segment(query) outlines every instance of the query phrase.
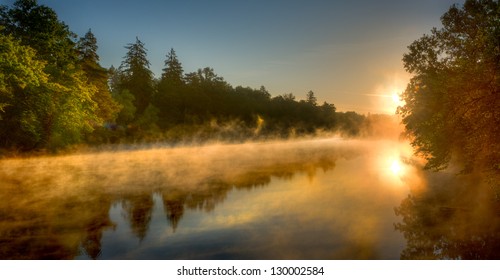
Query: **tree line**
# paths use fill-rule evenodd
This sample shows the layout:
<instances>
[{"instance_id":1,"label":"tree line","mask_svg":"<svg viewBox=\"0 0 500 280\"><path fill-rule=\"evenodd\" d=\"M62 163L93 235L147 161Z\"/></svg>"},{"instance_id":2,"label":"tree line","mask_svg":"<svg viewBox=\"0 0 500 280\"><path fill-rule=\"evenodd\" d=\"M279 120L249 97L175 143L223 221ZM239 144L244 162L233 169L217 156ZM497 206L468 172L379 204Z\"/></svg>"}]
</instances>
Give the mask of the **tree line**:
<instances>
[{"instance_id":1,"label":"tree line","mask_svg":"<svg viewBox=\"0 0 500 280\"><path fill-rule=\"evenodd\" d=\"M335 106L326 102L318 104L314 92L308 92L303 100L298 100L290 93L273 97L264 86L258 89L239 86L233 87L208 66L186 74L173 48L167 53L161 77L155 78L150 66L145 45L139 38L126 46L126 53L120 66L107 69L100 65L97 40L91 30L80 38L64 23L59 20L54 10L33 0L18 0L11 6L0 6L0 133L0 148L24 151L41 150L54 150L78 143L94 144L162 140L178 141L188 138L208 139L217 137L243 139L272 136L287 137L293 135L309 134L319 130L331 130L340 129L348 135L356 135L365 117L354 112L337 113Z\"/></svg>"}]
</instances>

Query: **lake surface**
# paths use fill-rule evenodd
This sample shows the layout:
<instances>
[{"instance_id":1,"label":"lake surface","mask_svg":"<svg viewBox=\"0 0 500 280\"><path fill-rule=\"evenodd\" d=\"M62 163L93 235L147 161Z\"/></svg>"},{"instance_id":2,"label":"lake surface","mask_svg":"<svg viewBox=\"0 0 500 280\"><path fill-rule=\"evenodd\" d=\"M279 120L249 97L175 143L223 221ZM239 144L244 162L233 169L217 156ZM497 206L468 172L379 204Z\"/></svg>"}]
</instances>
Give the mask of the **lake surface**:
<instances>
[{"instance_id":1,"label":"lake surface","mask_svg":"<svg viewBox=\"0 0 500 280\"><path fill-rule=\"evenodd\" d=\"M238 144L217 144L194 147L165 147L133 148L84 154L24 159L3 159L0 164L0 259L314 259L497 258L500 251L499 227L494 216L478 220L465 203L428 190L429 181L442 186L456 183L455 175L430 175L420 171L408 145L394 141L370 140L347 140L329 138L319 139ZM458 216L463 227L457 230ZM477 177L470 182L478 183Z\"/></svg>"}]
</instances>

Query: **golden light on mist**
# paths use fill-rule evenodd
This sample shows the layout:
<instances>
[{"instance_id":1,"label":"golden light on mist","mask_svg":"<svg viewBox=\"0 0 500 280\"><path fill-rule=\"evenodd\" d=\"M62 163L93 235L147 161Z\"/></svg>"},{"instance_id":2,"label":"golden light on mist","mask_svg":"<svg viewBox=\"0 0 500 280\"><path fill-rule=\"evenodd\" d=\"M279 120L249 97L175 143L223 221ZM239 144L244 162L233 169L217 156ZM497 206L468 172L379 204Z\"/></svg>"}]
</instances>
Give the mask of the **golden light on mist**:
<instances>
[{"instance_id":1,"label":"golden light on mist","mask_svg":"<svg viewBox=\"0 0 500 280\"><path fill-rule=\"evenodd\" d=\"M399 160L395 159L396 160L393 160L391 164L389 169L393 174L398 176L401 175L403 169L401 164Z\"/></svg>"},{"instance_id":2,"label":"golden light on mist","mask_svg":"<svg viewBox=\"0 0 500 280\"><path fill-rule=\"evenodd\" d=\"M401 155L397 155L393 154L392 156L386 157L382 163L382 167L383 171L382 172L387 179L392 182L393 186L401 187L405 185L404 183L412 171L409 168L401 159Z\"/></svg>"},{"instance_id":3,"label":"golden light on mist","mask_svg":"<svg viewBox=\"0 0 500 280\"><path fill-rule=\"evenodd\" d=\"M401 98L401 96L402 90L398 89L399 88L395 88L391 90L387 96L388 102L389 104L386 105L388 109L387 110L392 114L394 114L399 106L403 106L404 105L404 101Z\"/></svg>"},{"instance_id":4,"label":"golden light on mist","mask_svg":"<svg viewBox=\"0 0 500 280\"><path fill-rule=\"evenodd\" d=\"M408 177L414 172L411 166L406 163L406 158L412 154L408 154L406 147L386 147L386 149L382 150L377 162L374 163L379 171L381 176L385 178L391 185L396 186L404 186L403 182L407 182Z\"/></svg>"},{"instance_id":5,"label":"golden light on mist","mask_svg":"<svg viewBox=\"0 0 500 280\"><path fill-rule=\"evenodd\" d=\"M393 93L391 97L392 97L393 102L396 104L398 104L400 101L399 95L397 93Z\"/></svg>"},{"instance_id":6,"label":"golden light on mist","mask_svg":"<svg viewBox=\"0 0 500 280\"><path fill-rule=\"evenodd\" d=\"M402 99L401 95L403 91L402 89L394 89L391 95L392 100L394 104L397 107L402 106L406 103Z\"/></svg>"},{"instance_id":7,"label":"golden light on mist","mask_svg":"<svg viewBox=\"0 0 500 280\"><path fill-rule=\"evenodd\" d=\"M386 77L386 80L380 83L372 95L378 100L373 103L379 107L381 112L388 114L395 114L398 107L404 105L404 101L402 100L401 96L405 89L409 79L406 75L396 74Z\"/></svg>"}]
</instances>

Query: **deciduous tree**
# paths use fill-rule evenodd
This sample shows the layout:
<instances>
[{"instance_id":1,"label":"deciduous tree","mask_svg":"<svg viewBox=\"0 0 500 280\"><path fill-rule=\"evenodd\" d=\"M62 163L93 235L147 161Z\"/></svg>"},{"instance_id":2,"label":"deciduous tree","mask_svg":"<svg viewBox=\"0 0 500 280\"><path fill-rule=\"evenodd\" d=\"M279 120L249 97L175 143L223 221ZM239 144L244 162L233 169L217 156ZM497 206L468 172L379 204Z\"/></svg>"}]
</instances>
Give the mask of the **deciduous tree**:
<instances>
[{"instance_id":1,"label":"deciduous tree","mask_svg":"<svg viewBox=\"0 0 500 280\"><path fill-rule=\"evenodd\" d=\"M85 73L89 84L96 87L97 93L91 98L97 105L97 116L104 121L113 121L117 113L120 109L120 107L113 99L111 95L108 83L109 77L109 71L99 65L99 57L97 53L98 46L97 45L97 40L93 33L89 30L84 36L79 39L77 46L80 66Z\"/></svg>"},{"instance_id":2,"label":"deciduous tree","mask_svg":"<svg viewBox=\"0 0 500 280\"><path fill-rule=\"evenodd\" d=\"M96 92L96 87L88 84L84 72L78 67L75 44L73 41L74 35L65 24L59 21L55 12L46 6L39 5L33 0L17 0L11 9L3 5L0 10L0 21L3 25L1 41L4 55L2 75L6 76L3 96L8 96L7 102L0 102L9 105L4 105L3 120L1 124L2 136L4 140L3 146L12 147L28 150L46 148L56 149L63 146L80 141L85 133L90 132L95 124L101 121L95 114L97 106L92 98ZM18 77L13 79L12 72Z\"/></svg>"},{"instance_id":3,"label":"deciduous tree","mask_svg":"<svg viewBox=\"0 0 500 280\"><path fill-rule=\"evenodd\" d=\"M466 0L463 7L453 6L441 17L442 29L433 28L431 32L412 43L403 58L405 69L413 75L403 95L406 104L398 109L407 132L417 153L427 158L427 168L438 170L445 168L453 157L461 164L465 172L474 170L500 172L500 115L498 111L500 107L500 5L498 1L488 0Z\"/></svg>"}]
</instances>

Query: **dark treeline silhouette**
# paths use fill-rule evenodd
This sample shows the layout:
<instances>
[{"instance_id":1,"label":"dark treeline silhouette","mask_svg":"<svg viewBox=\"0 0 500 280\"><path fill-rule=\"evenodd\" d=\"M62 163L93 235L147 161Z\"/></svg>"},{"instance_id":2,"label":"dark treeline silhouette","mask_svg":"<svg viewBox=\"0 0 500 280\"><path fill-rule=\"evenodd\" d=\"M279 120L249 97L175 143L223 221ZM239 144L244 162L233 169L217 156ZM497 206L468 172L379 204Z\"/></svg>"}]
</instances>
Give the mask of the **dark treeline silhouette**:
<instances>
[{"instance_id":1,"label":"dark treeline silhouette","mask_svg":"<svg viewBox=\"0 0 500 280\"><path fill-rule=\"evenodd\" d=\"M413 75L403 95L405 103L399 110L403 123L417 153L427 160L426 168L434 170L446 169L450 162L461 166L463 173L480 172L485 173L484 177L498 182L500 175L500 115L497 110L500 106L500 80L498 75L500 68L500 1L484 0L467 0L462 7L454 4L441 18L442 27L432 29L430 34L426 34L411 44L403 58L405 69Z\"/></svg>"},{"instance_id":2,"label":"dark treeline silhouette","mask_svg":"<svg viewBox=\"0 0 500 280\"><path fill-rule=\"evenodd\" d=\"M0 149L22 151L55 150L77 143L99 144L108 143L163 140L178 141L189 139L246 139L258 137L283 137L313 133L318 130L341 130L345 135L352 136L359 133L358 126L365 116L351 112L344 114L337 113L334 105L326 102L318 104L314 92L308 92L303 100L299 100L291 93L273 97L263 86L259 89L232 86L208 67L189 73L184 73L182 65L173 49L168 52L160 79L155 78L151 70L144 43L137 38L135 42L125 46L126 53L119 68L104 69L99 63L97 39L90 30L81 38L69 30L68 26L59 20L54 10L33 0L18 0L11 7L0 6L0 100Z\"/></svg>"}]
</instances>

